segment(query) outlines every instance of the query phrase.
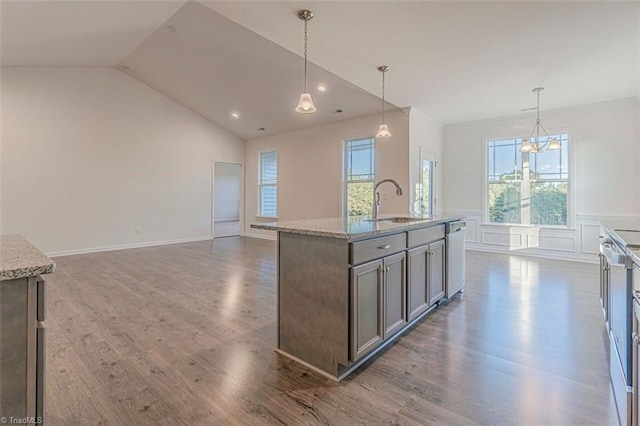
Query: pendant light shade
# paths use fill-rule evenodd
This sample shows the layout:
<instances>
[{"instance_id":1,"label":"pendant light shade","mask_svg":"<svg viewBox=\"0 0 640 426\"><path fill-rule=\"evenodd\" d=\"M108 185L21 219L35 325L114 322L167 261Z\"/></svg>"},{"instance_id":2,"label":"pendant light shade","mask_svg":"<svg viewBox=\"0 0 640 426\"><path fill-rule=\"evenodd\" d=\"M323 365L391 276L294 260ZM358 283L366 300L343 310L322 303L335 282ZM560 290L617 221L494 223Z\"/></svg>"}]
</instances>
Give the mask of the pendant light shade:
<instances>
[{"instance_id":1,"label":"pendant light shade","mask_svg":"<svg viewBox=\"0 0 640 426\"><path fill-rule=\"evenodd\" d=\"M313 13L308 10L299 10L298 15L300 20L304 21L304 91L301 93L298 104L295 109L296 112L304 114L314 113L317 110L313 102L311 95L307 89L307 60L308 28L307 30L308 23L313 17Z\"/></svg>"},{"instance_id":2,"label":"pendant light shade","mask_svg":"<svg viewBox=\"0 0 640 426\"><path fill-rule=\"evenodd\" d=\"M520 151L523 152L530 152L534 150L534 149L529 139L524 139L521 146Z\"/></svg>"},{"instance_id":3,"label":"pendant light shade","mask_svg":"<svg viewBox=\"0 0 640 426\"><path fill-rule=\"evenodd\" d=\"M377 68L382 74L382 123L379 127L375 138L388 138L392 136L389 130L388 126L385 122L385 74L389 68L388 66L381 66Z\"/></svg>"},{"instance_id":4,"label":"pendant light shade","mask_svg":"<svg viewBox=\"0 0 640 426\"><path fill-rule=\"evenodd\" d=\"M388 128L388 125L384 124L381 124L376 135L376 138L386 138L391 137L391 134Z\"/></svg>"},{"instance_id":5,"label":"pendant light shade","mask_svg":"<svg viewBox=\"0 0 640 426\"><path fill-rule=\"evenodd\" d=\"M562 149L562 145L557 138L551 138L542 125L540 117L540 92L545 89L542 87L537 87L532 90L537 96L537 108L536 106L537 113L536 122L533 130L528 138L523 139L520 149L521 153L541 153L545 149L553 151ZM541 143L541 135L540 137L541 129L546 137L546 141Z\"/></svg>"},{"instance_id":6,"label":"pendant light shade","mask_svg":"<svg viewBox=\"0 0 640 426\"><path fill-rule=\"evenodd\" d=\"M560 143L557 138L553 138L549 143L547 147L547 150L561 150L562 148L561 144Z\"/></svg>"},{"instance_id":7,"label":"pendant light shade","mask_svg":"<svg viewBox=\"0 0 640 426\"><path fill-rule=\"evenodd\" d=\"M316 112L316 108L313 102L311 95L308 93L301 93L298 104L294 111L305 114Z\"/></svg>"}]
</instances>

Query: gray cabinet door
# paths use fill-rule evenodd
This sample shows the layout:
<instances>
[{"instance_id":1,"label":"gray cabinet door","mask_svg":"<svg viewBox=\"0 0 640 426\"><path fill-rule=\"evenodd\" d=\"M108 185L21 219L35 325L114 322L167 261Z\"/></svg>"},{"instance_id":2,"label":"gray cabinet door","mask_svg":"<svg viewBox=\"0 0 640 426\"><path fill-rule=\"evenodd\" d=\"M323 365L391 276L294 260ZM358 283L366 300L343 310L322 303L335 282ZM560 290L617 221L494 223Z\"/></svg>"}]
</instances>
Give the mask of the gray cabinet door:
<instances>
[{"instance_id":1,"label":"gray cabinet door","mask_svg":"<svg viewBox=\"0 0 640 426\"><path fill-rule=\"evenodd\" d=\"M445 240L441 240L428 245L428 266L427 270L428 276L428 290L429 304L430 306L434 304L444 297L445 291L445 279L444 275L445 271L445 257L444 248Z\"/></svg>"},{"instance_id":2,"label":"gray cabinet door","mask_svg":"<svg viewBox=\"0 0 640 426\"><path fill-rule=\"evenodd\" d=\"M398 254L386 257L383 262L384 270L384 339L392 336L402 329L407 324L406 309L406 257L404 252Z\"/></svg>"},{"instance_id":3,"label":"gray cabinet door","mask_svg":"<svg viewBox=\"0 0 640 426\"><path fill-rule=\"evenodd\" d=\"M382 259L351 268L351 360L355 361L365 355L380 344L383 340L383 260Z\"/></svg>"},{"instance_id":4,"label":"gray cabinet door","mask_svg":"<svg viewBox=\"0 0 640 426\"><path fill-rule=\"evenodd\" d=\"M408 283L407 288L408 298L407 302L408 306L408 321L411 321L429 308L429 298L427 288L427 256L428 246L424 245L408 251L408 270L407 279Z\"/></svg>"}]
</instances>

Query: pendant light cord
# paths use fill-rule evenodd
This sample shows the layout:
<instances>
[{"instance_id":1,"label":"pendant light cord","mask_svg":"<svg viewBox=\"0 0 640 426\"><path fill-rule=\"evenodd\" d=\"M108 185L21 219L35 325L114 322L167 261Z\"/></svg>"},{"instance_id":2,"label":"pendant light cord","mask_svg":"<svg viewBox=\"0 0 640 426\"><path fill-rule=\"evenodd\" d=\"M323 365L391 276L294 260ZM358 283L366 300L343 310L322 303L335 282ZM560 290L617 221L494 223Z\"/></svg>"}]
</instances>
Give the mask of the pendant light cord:
<instances>
[{"instance_id":1,"label":"pendant light cord","mask_svg":"<svg viewBox=\"0 0 640 426\"><path fill-rule=\"evenodd\" d=\"M539 115L540 107L540 92L538 89L537 94L537 109L536 130L536 143L539 147L540 139L540 113Z\"/></svg>"},{"instance_id":2,"label":"pendant light cord","mask_svg":"<svg viewBox=\"0 0 640 426\"><path fill-rule=\"evenodd\" d=\"M382 74L382 111L383 119L382 123L385 124L385 75L386 71L383 71Z\"/></svg>"},{"instance_id":3,"label":"pendant light cord","mask_svg":"<svg viewBox=\"0 0 640 426\"><path fill-rule=\"evenodd\" d=\"M308 33L307 28L308 22L306 19L304 22L304 93L308 93L307 90L307 51L308 37Z\"/></svg>"}]
</instances>

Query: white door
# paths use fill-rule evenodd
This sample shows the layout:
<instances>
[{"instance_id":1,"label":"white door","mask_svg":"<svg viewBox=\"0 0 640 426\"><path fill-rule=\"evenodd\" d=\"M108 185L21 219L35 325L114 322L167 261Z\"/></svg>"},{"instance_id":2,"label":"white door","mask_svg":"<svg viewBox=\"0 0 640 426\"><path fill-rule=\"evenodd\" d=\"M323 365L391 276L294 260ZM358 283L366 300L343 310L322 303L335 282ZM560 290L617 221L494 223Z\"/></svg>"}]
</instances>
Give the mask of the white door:
<instances>
[{"instance_id":1,"label":"white door","mask_svg":"<svg viewBox=\"0 0 640 426\"><path fill-rule=\"evenodd\" d=\"M214 165L214 187L213 218L214 238L240 235L240 217L241 195L241 164L224 163L216 162Z\"/></svg>"}]
</instances>

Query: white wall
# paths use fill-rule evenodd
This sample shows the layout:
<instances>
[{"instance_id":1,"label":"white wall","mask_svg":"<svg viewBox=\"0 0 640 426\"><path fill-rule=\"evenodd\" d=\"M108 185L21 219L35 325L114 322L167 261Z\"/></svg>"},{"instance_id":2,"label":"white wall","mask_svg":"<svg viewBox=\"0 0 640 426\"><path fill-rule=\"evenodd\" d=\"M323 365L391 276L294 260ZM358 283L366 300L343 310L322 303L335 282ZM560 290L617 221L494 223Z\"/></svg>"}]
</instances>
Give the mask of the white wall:
<instances>
[{"instance_id":1,"label":"white wall","mask_svg":"<svg viewBox=\"0 0 640 426\"><path fill-rule=\"evenodd\" d=\"M436 165L434 177L435 181L434 203L434 210L437 216L443 214L444 200L444 168L443 155L444 151L443 146L443 126L433 119L412 107L410 113L410 162L409 167L411 179L411 187L415 189L421 181L420 149L423 148L434 155L436 159ZM414 189L412 194L415 195Z\"/></svg>"},{"instance_id":2,"label":"white wall","mask_svg":"<svg viewBox=\"0 0 640 426\"><path fill-rule=\"evenodd\" d=\"M381 118L380 114L313 128L247 141L245 161L245 180L246 184L245 201L246 232L250 235L275 237L274 232L250 229L249 224L259 222L268 222L273 220L257 218L257 204L258 158L261 151L278 150L278 213L280 221L341 216L343 196L343 140L375 135ZM399 198L391 185L381 186L382 202L379 214L408 213L409 209L409 117L404 111L394 111L387 114L387 123L392 134L391 138L376 141L376 180L393 177L405 190L405 194Z\"/></svg>"},{"instance_id":3,"label":"white wall","mask_svg":"<svg viewBox=\"0 0 640 426\"><path fill-rule=\"evenodd\" d=\"M526 114L496 119L444 126L444 156L446 164L444 171L445 211L451 214L465 214L468 218L467 247L483 250L522 253L560 258L594 261L598 246L598 218L626 219L640 217L640 192L636 187L640 179L640 150L638 100L634 98L541 113L543 123L549 132L569 131L573 171L573 189L574 205L572 226L568 229L535 228L484 224L482 215L484 191L485 138L508 136L528 135L535 121L535 115Z\"/></svg>"},{"instance_id":4,"label":"white wall","mask_svg":"<svg viewBox=\"0 0 640 426\"><path fill-rule=\"evenodd\" d=\"M227 221L240 219L241 190L241 166L236 164L216 163L214 167L214 221Z\"/></svg>"},{"instance_id":5,"label":"white wall","mask_svg":"<svg viewBox=\"0 0 640 426\"><path fill-rule=\"evenodd\" d=\"M240 163L244 160L244 142L198 115L113 68L3 68L2 73L1 215L0 232L22 234L45 252L56 253L207 238L211 238L212 164L213 160Z\"/></svg>"}]
</instances>

